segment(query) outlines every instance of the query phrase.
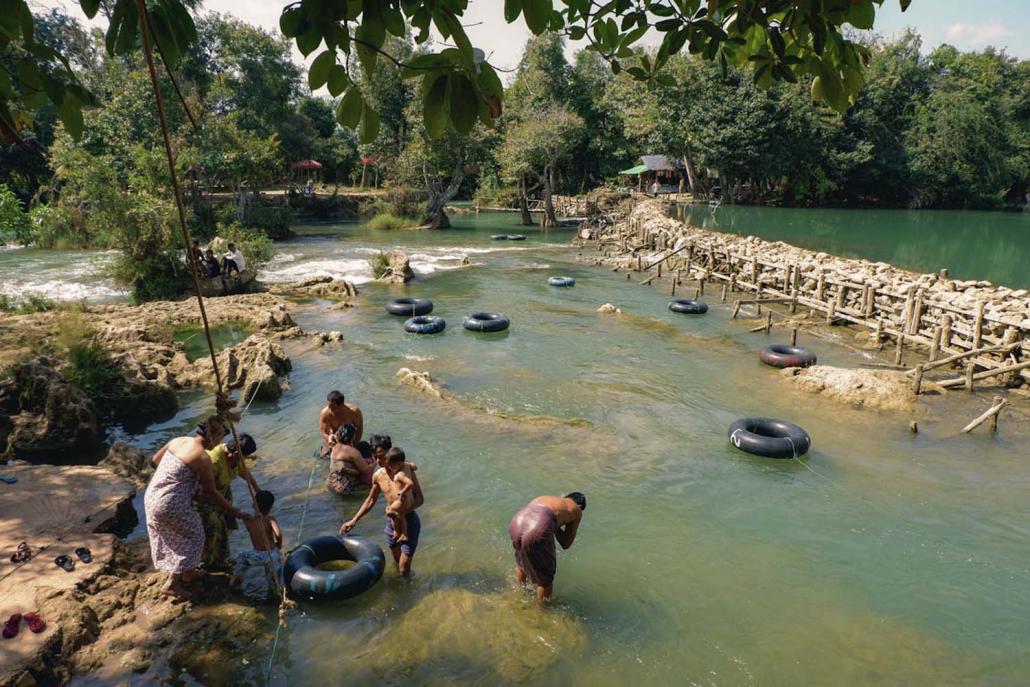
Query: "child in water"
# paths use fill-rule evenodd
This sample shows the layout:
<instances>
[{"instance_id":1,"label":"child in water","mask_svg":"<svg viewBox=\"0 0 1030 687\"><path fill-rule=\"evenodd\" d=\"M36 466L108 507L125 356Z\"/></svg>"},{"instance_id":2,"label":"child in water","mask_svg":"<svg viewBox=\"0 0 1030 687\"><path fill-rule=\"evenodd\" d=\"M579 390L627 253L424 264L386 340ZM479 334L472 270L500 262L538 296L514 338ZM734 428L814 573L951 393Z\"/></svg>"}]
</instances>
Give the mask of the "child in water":
<instances>
[{"instance_id":1,"label":"child in water","mask_svg":"<svg viewBox=\"0 0 1030 687\"><path fill-rule=\"evenodd\" d=\"M399 448L391 448L386 455L387 464L386 468L390 484L389 493L385 494L387 500L386 515L392 522L397 544L408 542L406 515L413 509L414 498L412 491L414 484L413 474L414 466L406 461L405 452Z\"/></svg>"},{"instance_id":2,"label":"child in water","mask_svg":"<svg viewBox=\"0 0 1030 687\"><path fill-rule=\"evenodd\" d=\"M241 591L248 597L258 601L267 601L276 588L269 576L273 571L277 578L281 576L283 563L281 551L283 538L277 519L269 514L275 499L273 493L263 490L256 493L258 512L255 516L245 521L253 549L237 555L233 583L241 585Z\"/></svg>"}]
</instances>

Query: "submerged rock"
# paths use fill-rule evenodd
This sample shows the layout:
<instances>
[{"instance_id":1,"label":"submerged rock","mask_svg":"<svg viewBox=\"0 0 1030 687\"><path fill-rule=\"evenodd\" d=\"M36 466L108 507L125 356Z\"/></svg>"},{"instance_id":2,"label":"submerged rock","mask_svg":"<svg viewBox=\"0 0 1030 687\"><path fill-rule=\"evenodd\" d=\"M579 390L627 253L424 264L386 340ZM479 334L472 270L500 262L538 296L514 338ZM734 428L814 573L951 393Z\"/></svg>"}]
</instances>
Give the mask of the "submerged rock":
<instances>
[{"instance_id":1,"label":"submerged rock","mask_svg":"<svg viewBox=\"0 0 1030 687\"><path fill-rule=\"evenodd\" d=\"M585 642L586 632L581 622L569 614L551 609L543 609L525 598L509 593L480 594L461 589L445 589L427 595L406 613L398 622L383 633L375 644L385 646L404 646L405 650L394 655L391 660L415 671L418 666L436 663L466 665L471 675L480 675L486 667L504 682L530 682L559 658L581 650Z\"/></svg>"},{"instance_id":2,"label":"submerged rock","mask_svg":"<svg viewBox=\"0 0 1030 687\"><path fill-rule=\"evenodd\" d=\"M596 312L603 314L620 314L622 313L621 309L610 303L606 303L599 307Z\"/></svg>"}]
</instances>

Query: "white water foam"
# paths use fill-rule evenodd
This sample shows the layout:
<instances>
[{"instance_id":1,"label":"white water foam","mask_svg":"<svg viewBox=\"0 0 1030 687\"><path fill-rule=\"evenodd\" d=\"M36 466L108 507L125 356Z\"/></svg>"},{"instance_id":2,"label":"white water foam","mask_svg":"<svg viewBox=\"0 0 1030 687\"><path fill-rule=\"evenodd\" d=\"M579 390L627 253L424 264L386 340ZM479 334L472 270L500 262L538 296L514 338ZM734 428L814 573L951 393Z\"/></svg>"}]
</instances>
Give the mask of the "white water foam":
<instances>
[{"instance_id":1,"label":"white water foam","mask_svg":"<svg viewBox=\"0 0 1030 687\"><path fill-rule=\"evenodd\" d=\"M262 270L259 276L261 280L272 283L298 281L319 276L327 276L335 278L341 278L356 284L366 283L372 280L371 267L367 259L343 258L323 258L319 259L305 260L293 259L280 267L271 263Z\"/></svg>"}]
</instances>

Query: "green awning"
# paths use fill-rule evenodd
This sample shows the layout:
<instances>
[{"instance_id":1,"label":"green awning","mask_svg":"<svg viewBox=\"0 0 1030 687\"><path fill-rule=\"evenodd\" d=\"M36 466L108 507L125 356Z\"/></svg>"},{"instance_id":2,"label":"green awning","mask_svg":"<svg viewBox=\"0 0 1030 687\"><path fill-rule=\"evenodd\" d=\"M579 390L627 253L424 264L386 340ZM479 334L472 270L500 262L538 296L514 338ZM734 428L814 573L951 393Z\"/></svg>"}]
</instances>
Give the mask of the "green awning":
<instances>
[{"instance_id":1,"label":"green awning","mask_svg":"<svg viewBox=\"0 0 1030 687\"><path fill-rule=\"evenodd\" d=\"M643 173L649 171L649 168L645 165L641 164L626 170L620 171L619 174L622 175L635 175Z\"/></svg>"}]
</instances>

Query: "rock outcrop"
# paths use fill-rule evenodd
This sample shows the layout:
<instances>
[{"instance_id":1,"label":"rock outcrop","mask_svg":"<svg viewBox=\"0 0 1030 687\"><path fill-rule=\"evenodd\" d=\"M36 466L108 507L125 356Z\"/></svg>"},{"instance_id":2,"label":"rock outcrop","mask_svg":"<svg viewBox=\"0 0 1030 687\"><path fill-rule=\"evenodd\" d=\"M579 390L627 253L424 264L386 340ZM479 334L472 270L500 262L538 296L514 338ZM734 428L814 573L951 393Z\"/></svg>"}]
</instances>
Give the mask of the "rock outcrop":
<instances>
[{"instance_id":1,"label":"rock outcrop","mask_svg":"<svg viewBox=\"0 0 1030 687\"><path fill-rule=\"evenodd\" d=\"M821 365L807 368L787 368L781 372L799 388L808 392L820 394L829 398L858 407L867 407L889 410L911 410L917 402L912 385L912 379L903 372L891 370L847 369ZM924 381L923 393L942 391L931 382Z\"/></svg>"},{"instance_id":2,"label":"rock outcrop","mask_svg":"<svg viewBox=\"0 0 1030 687\"><path fill-rule=\"evenodd\" d=\"M297 283L276 284L271 287L272 292L281 294L302 295L339 301L352 302L359 294L357 286L347 280L325 276L319 276Z\"/></svg>"},{"instance_id":3,"label":"rock outcrop","mask_svg":"<svg viewBox=\"0 0 1030 687\"><path fill-rule=\"evenodd\" d=\"M240 343L222 351L217 357L219 369L224 383L229 389L241 389L241 399L275 400L282 396L284 386L280 379L290 372L292 365L281 345L255 333ZM194 363L189 372L184 372L176 379L184 386L213 386L214 380L211 361L208 357L203 357Z\"/></svg>"},{"instance_id":4,"label":"rock outcrop","mask_svg":"<svg viewBox=\"0 0 1030 687\"><path fill-rule=\"evenodd\" d=\"M388 264L383 274L376 280L385 283L402 284L411 281L415 275L410 265L408 257L403 251L395 250L391 250L386 253Z\"/></svg>"},{"instance_id":5,"label":"rock outcrop","mask_svg":"<svg viewBox=\"0 0 1030 687\"><path fill-rule=\"evenodd\" d=\"M5 453L21 457L48 456L69 452L90 453L99 449L104 438L95 404L79 389L62 380L59 373L60 361L47 357L40 357L12 367L10 378L0 382L0 398L6 420L0 421L0 436L6 435Z\"/></svg>"},{"instance_id":6,"label":"rock outcrop","mask_svg":"<svg viewBox=\"0 0 1030 687\"><path fill-rule=\"evenodd\" d=\"M116 441L110 448L107 454L97 465L130 482L138 489L145 489L155 469L149 455L137 447L122 441Z\"/></svg>"}]
</instances>

